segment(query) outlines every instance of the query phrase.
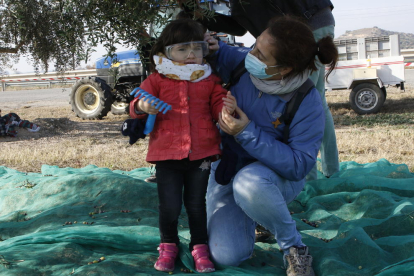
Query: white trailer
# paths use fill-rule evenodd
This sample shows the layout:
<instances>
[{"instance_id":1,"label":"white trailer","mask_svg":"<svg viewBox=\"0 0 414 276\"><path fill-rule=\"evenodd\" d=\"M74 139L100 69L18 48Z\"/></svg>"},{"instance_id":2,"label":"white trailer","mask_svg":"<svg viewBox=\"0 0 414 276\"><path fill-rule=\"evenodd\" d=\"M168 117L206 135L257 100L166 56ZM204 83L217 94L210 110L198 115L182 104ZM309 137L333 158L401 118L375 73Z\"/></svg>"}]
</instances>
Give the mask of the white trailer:
<instances>
[{"instance_id":1,"label":"white trailer","mask_svg":"<svg viewBox=\"0 0 414 276\"><path fill-rule=\"evenodd\" d=\"M386 87L390 86L395 86L404 91L404 59L400 52L399 35L392 35L390 36L374 37L340 40L335 40L339 55L339 59L334 71L330 75L326 84L326 88L328 91L340 89L352 89L349 98L352 110L361 115L366 114L378 113L386 98Z\"/></svg>"}]
</instances>

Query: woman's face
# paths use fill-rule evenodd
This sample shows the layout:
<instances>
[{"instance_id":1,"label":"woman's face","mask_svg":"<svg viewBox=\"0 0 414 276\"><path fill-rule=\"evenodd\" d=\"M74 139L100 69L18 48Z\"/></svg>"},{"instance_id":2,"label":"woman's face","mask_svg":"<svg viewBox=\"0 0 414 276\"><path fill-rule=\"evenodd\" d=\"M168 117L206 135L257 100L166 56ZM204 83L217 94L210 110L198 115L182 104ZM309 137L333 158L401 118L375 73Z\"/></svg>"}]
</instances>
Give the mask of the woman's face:
<instances>
[{"instance_id":1,"label":"woman's face","mask_svg":"<svg viewBox=\"0 0 414 276\"><path fill-rule=\"evenodd\" d=\"M250 53L268 66L265 71L268 75L272 75L278 73L282 73L284 71L284 67L269 67L277 65L277 62L275 58L272 53L276 52L277 50L274 45L274 38L269 34L266 29L257 39L254 49ZM278 80L282 78L282 75L279 74L267 79L268 80Z\"/></svg>"}]
</instances>

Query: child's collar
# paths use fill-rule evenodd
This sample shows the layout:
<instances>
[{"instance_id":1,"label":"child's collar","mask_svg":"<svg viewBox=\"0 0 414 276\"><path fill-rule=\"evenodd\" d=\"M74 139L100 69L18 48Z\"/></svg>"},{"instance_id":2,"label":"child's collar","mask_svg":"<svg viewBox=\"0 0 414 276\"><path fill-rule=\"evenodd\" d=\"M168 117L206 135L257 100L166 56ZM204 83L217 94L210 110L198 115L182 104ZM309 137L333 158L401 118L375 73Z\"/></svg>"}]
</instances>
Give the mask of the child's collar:
<instances>
[{"instance_id":1,"label":"child's collar","mask_svg":"<svg viewBox=\"0 0 414 276\"><path fill-rule=\"evenodd\" d=\"M162 54L158 55L154 55L153 57L155 65L155 69L160 73L171 79L180 80L185 80L193 82L197 82L206 78L210 76L212 72L210 65L208 63L202 64L185 64L173 61L167 58Z\"/></svg>"}]
</instances>

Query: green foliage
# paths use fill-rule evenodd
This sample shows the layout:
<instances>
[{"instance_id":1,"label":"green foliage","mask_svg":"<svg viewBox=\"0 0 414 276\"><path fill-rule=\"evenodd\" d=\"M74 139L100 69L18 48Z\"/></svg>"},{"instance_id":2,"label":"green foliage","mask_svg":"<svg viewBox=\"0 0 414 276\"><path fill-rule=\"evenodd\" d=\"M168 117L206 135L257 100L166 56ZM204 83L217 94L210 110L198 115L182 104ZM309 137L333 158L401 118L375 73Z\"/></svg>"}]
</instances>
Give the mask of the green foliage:
<instances>
[{"instance_id":1,"label":"green foliage","mask_svg":"<svg viewBox=\"0 0 414 276\"><path fill-rule=\"evenodd\" d=\"M35 67L42 65L47 72L49 62L54 60L57 72L77 67L81 61L87 61L91 53L91 48L102 43L108 52L108 56L114 57L116 50L116 43L139 49L139 45L147 43L148 39L144 34L150 25L155 23L164 24L168 18L165 13L160 13L160 10L176 2L171 0L148 0L144 1L127 0L3 0L0 4L0 68L15 60L17 56L32 55Z\"/></svg>"}]
</instances>

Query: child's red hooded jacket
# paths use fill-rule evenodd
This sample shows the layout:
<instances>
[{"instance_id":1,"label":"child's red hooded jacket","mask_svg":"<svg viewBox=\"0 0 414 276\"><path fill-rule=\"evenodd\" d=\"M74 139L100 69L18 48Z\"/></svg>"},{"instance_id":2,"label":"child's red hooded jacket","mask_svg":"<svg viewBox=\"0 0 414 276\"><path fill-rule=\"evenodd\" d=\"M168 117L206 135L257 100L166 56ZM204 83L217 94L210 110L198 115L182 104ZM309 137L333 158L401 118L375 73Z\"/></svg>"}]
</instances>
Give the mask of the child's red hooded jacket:
<instances>
[{"instance_id":1,"label":"child's red hooded jacket","mask_svg":"<svg viewBox=\"0 0 414 276\"><path fill-rule=\"evenodd\" d=\"M188 157L191 160L198 160L203 158L220 154L220 135L216 123L223 106L223 99L226 95L227 91L221 86L219 78L212 74L207 78L197 82L170 79L154 71L140 86L142 89L153 95L168 104L172 106L172 110L167 111L164 115L161 111L157 115L154 128L150 134L150 139L148 152L146 161L151 162L167 160L180 160ZM145 118L146 114L137 114L135 110L135 105L139 98L135 98L130 104L130 114L132 118Z\"/></svg>"}]
</instances>

